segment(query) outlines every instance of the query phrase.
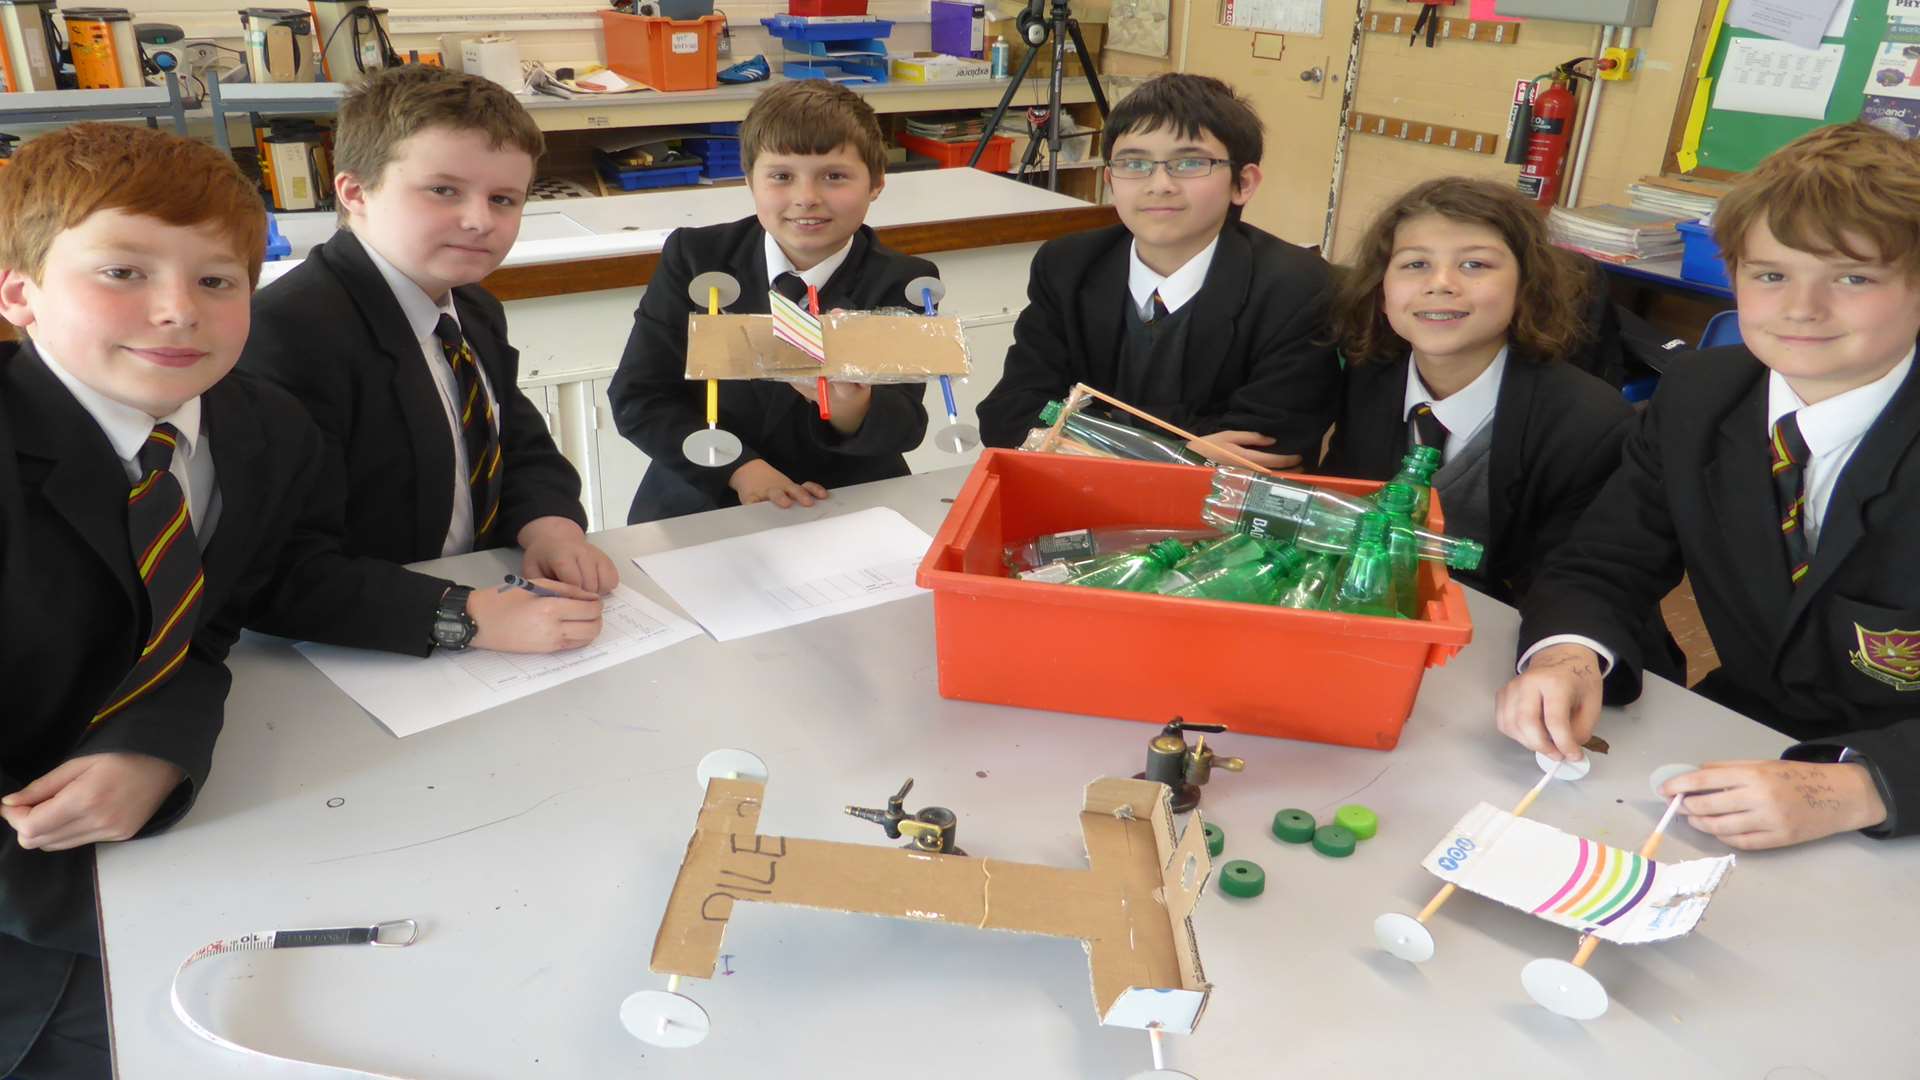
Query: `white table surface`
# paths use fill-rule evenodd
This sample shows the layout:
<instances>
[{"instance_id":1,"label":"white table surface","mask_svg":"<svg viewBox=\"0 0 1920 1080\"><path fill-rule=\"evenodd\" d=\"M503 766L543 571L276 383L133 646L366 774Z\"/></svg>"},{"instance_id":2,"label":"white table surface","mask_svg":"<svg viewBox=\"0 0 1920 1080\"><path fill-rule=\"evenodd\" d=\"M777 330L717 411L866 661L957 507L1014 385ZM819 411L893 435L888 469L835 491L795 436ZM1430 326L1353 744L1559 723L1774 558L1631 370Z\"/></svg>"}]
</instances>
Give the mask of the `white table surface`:
<instances>
[{"instance_id":1,"label":"white table surface","mask_svg":"<svg viewBox=\"0 0 1920 1080\"><path fill-rule=\"evenodd\" d=\"M541 239L520 238L503 262L504 268L658 252L668 231L683 226L703 226L736 220L754 212L751 194L743 184L565 200L541 200L528 204L522 233L532 233L541 227L535 219L545 215L565 215L591 235ZM977 169L954 168L911 172L888 177L884 192L873 204L865 222L874 228L935 223L1019 213L1087 207L1084 201ZM280 213L275 218L294 250L290 258L262 265L262 286L291 270L313 248L333 234L336 227L333 213ZM540 235L573 230L552 229Z\"/></svg>"},{"instance_id":2,"label":"white table surface","mask_svg":"<svg viewBox=\"0 0 1920 1080\"><path fill-rule=\"evenodd\" d=\"M615 1016L627 993L663 985L646 960L701 799L693 765L713 747L747 746L771 765L763 833L885 844L877 828L841 815L842 804L879 805L909 774L918 780L908 806L950 805L970 854L1084 866L1077 814L1085 782L1141 769L1149 725L945 701L937 695L930 598L921 597L721 646L705 637L410 739L396 741L281 641L249 638L235 650L228 718L208 788L187 820L164 836L101 850L100 883L117 1057L122 1077L297 1077L198 1041L169 1013L167 983L180 959L205 942L250 931L420 919L421 943L407 950L317 949L221 957L192 972L197 1012L230 1037L283 1054L415 1077L1126 1077L1150 1065L1143 1033L1098 1027L1079 943L751 904L737 906L726 939L728 974L682 987L712 1013L714 1034L693 1050L659 1050L630 1038ZM1416 912L1438 885L1416 864L1449 824L1479 799L1509 807L1539 775L1531 757L1491 729L1490 697L1510 669L1514 613L1470 593L1476 643L1426 679L1400 747L1387 753L1228 734L1217 745L1248 760L1244 775L1216 774L1201 809L1228 832L1225 858L1252 858L1267 870L1266 895L1247 902L1208 892L1194 919L1213 1000L1195 1036L1169 1039L1168 1063L1201 1077L1738 1077L1792 1080L1912 1077L1920 1038L1905 1016L1915 950L1905 926L1920 888L1920 847L1846 836L1787 851L1742 856L1699 931L1661 946L1602 946L1589 967L1614 997L1607 1016L1583 1025L1546 1013L1524 996L1518 973L1532 957L1570 957L1575 934L1461 892L1432 922L1439 955L1418 968L1376 952L1369 926L1381 911ZM1661 763L1776 754L1785 739L1667 683L1655 683L1636 707L1608 711L1600 730L1614 747L1584 782L1550 788L1531 816L1614 845L1636 848L1661 810L1645 779ZM963 475L953 470L843 490L812 512L746 507L600 534L628 584L665 601L630 556L879 504L935 532ZM1383 829L1345 862L1277 842L1265 830L1275 809L1299 806L1325 817L1350 800L1378 811ZM1660 853L1669 860L1725 851L1679 822ZM496 580L505 557L481 553L449 563L469 583Z\"/></svg>"}]
</instances>

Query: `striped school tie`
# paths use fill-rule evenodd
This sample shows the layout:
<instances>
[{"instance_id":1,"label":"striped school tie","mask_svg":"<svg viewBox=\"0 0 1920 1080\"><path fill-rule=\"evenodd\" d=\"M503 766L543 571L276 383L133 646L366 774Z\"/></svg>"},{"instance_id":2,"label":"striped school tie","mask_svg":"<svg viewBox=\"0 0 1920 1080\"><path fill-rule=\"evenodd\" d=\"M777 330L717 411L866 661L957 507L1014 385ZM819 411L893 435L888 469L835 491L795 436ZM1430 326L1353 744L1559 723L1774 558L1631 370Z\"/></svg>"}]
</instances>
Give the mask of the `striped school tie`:
<instances>
[{"instance_id":1,"label":"striped school tie","mask_svg":"<svg viewBox=\"0 0 1920 1080\"><path fill-rule=\"evenodd\" d=\"M1411 415L1413 441L1415 445L1432 447L1444 455L1449 430L1439 418L1435 415L1430 403L1423 402L1415 407Z\"/></svg>"},{"instance_id":2,"label":"striped school tie","mask_svg":"<svg viewBox=\"0 0 1920 1080\"><path fill-rule=\"evenodd\" d=\"M467 458L476 549L484 547L497 518L502 487L501 445L493 420L492 404L485 390L475 353L465 340L455 319L450 315L442 314L434 330L456 379L460 432Z\"/></svg>"},{"instance_id":3,"label":"striped school tie","mask_svg":"<svg viewBox=\"0 0 1920 1080\"><path fill-rule=\"evenodd\" d=\"M1791 582L1797 586L1808 572L1810 554L1804 528L1805 496L1804 474L1810 451L1799 429L1795 413L1788 413L1776 423L1771 438L1772 460L1772 476L1778 507L1781 513L1781 529L1787 552Z\"/></svg>"},{"instance_id":4,"label":"striped school tie","mask_svg":"<svg viewBox=\"0 0 1920 1080\"><path fill-rule=\"evenodd\" d=\"M1143 320L1148 326L1154 324L1167 317L1170 312L1157 288L1152 294L1147 304L1142 312Z\"/></svg>"},{"instance_id":5,"label":"striped school tie","mask_svg":"<svg viewBox=\"0 0 1920 1080\"><path fill-rule=\"evenodd\" d=\"M204 574L187 502L170 466L180 435L174 426L163 423L155 425L137 457L142 476L129 491L126 508L131 551L136 555L136 570L147 593L150 634L132 668L91 721L96 725L167 682L185 659L197 624L197 610L204 588Z\"/></svg>"}]
</instances>

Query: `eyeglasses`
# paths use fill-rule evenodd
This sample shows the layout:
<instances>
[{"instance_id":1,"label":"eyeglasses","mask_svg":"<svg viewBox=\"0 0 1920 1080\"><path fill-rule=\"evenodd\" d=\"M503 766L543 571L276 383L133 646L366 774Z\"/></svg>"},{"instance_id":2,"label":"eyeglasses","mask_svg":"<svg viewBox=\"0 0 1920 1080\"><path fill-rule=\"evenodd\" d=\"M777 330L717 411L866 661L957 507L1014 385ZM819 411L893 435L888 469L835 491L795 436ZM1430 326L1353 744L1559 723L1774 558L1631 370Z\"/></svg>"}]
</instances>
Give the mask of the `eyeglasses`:
<instances>
[{"instance_id":1,"label":"eyeglasses","mask_svg":"<svg viewBox=\"0 0 1920 1080\"><path fill-rule=\"evenodd\" d=\"M1195 179L1209 176L1217 165L1231 165L1231 160L1203 157L1181 157L1162 161L1142 158L1110 159L1107 163L1108 170L1115 179L1144 180L1151 177L1156 167L1164 165L1169 176L1178 179Z\"/></svg>"}]
</instances>

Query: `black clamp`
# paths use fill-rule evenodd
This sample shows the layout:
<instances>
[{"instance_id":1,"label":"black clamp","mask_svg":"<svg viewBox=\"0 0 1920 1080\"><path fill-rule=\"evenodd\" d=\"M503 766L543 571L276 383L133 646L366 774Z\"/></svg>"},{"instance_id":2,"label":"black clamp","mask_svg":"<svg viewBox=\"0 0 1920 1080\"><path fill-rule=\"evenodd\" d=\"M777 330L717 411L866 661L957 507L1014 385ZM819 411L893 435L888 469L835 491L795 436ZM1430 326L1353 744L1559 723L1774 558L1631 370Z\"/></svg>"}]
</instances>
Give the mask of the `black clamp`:
<instances>
[{"instance_id":1,"label":"black clamp","mask_svg":"<svg viewBox=\"0 0 1920 1080\"><path fill-rule=\"evenodd\" d=\"M1228 731L1226 725L1189 723L1175 716L1149 744L1146 769L1133 778L1159 781L1173 790L1172 808L1175 813L1186 813L1199 804L1202 786L1210 780L1214 767L1237 773L1244 769L1244 760L1236 757L1219 757L1205 742L1205 735ZM1192 745L1187 742L1185 732L1199 733L1199 737Z\"/></svg>"}]
</instances>

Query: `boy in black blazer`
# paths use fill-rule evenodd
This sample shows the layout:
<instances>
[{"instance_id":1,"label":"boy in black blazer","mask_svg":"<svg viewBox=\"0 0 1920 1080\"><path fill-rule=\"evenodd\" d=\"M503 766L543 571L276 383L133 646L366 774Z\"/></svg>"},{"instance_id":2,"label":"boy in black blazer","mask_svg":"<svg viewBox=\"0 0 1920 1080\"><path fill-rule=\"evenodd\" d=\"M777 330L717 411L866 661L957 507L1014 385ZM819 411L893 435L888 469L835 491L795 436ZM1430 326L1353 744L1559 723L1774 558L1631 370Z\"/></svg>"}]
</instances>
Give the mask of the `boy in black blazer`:
<instances>
[{"instance_id":1,"label":"boy in black blazer","mask_svg":"<svg viewBox=\"0 0 1920 1080\"><path fill-rule=\"evenodd\" d=\"M260 292L241 369L260 373L294 392L321 427L349 485L347 544L353 553L409 562L516 544L524 549L525 576L556 579L590 594L607 593L618 581L612 562L585 539L579 476L554 445L542 417L517 386L518 354L508 342L502 305L477 284L511 249L544 141L523 107L494 82L437 68L408 64L367 78L342 100L335 132L338 169L335 186L343 227L289 273Z\"/></svg>"},{"instance_id":2,"label":"boy in black blazer","mask_svg":"<svg viewBox=\"0 0 1920 1080\"><path fill-rule=\"evenodd\" d=\"M1116 104L1103 133L1112 196L1123 224L1046 242L1035 256L1027 306L1019 316L1001 380L977 408L986 445L1019 447L1048 401L1060 399L1082 381L1179 427L1232 446L1257 464L1284 469L1318 457L1338 394L1339 368L1325 331L1332 275L1316 253L1284 242L1239 220L1261 181L1262 125L1250 106L1217 78L1172 73L1150 80Z\"/></svg>"},{"instance_id":3,"label":"boy in black blazer","mask_svg":"<svg viewBox=\"0 0 1920 1080\"><path fill-rule=\"evenodd\" d=\"M243 623L320 641L426 656L434 639L436 612L454 584L339 550L344 491L311 421L284 390L232 370L248 330L248 297L264 251L266 222L257 192L226 156L202 144L138 127L84 123L32 141L0 175L0 315L32 338L0 345L0 612L0 683L10 688L0 738L0 1074L22 1080L106 1076L110 1070L94 905L92 845L158 831L184 816L206 779L230 678L223 662Z\"/></svg>"},{"instance_id":4,"label":"boy in black blazer","mask_svg":"<svg viewBox=\"0 0 1920 1080\"><path fill-rule=\"evenodd\" d=\"M635 315L635 325L608 392L619 431L651 458L629 512L630 524L747 503L810 506L835 487L909 474L903 455L921 442L927 425L923 383L877 385L831 382L828 420L821 420L814 383L731 380L720 383L720 427L742 439L743 453L736 461L717 468L690 463L680 448L687 435L706 426L703 383L685 378L688 317L697 310L686 291L693 276L723 270L742 288L731 313L766 313L771 289L804 303L808 285L817 288L821 310L908 307L907 285L915 278L939 273L932 263L883 248L862 221L884 186L885 143L871 106L843 86L806 79L776 85L760 94L738 133L756 215L730 223L671 232Z\"/></svg>"},{"instance_id":5,"label":"boy in black blazer","mask_svg":"<svg viewBox=\"0 0 1920 1080\"><path fill-rule=\"evenodd\" d=\"M1394 477L1409 446L1428 442L1443 452L1436 480L1449 533L1481 541L1487 552L1480 571L1452 573L1503 602L1514 604L1614 471L1630 407L1615 390L1569 361L1591 342L1583 315L1585 277L1575 258L1552 247L1538 213L1510 187L1453 176L1411 187L1377 216L1361 239L1353 266L1343 271L1332 318L1347 362L1339 419L1321 473L1380 480Z\"/></svg>"},{"instance_id":6,"label":"boy in black blazer","mask_svg":"<svg viewBox=\"0 0 1920 1080\"><path fill-rule=\"evenodd\" d=\"M1688 575L1723 666L1701 683L1700 691L1799 740L1780 760L1712 763L1666 784L1694 826L1740 848L1772 848L1858 828L1885 837L1920 832L1920 578L1910 567L1920 521L1920 380L1913 375L1915 340L1920 337L1920 151L1893 136L1858 123L1818 129L1775 153L1724 197L1714 217L1716 239L1732 271L1745 345L1676 357L1650 406L1626 439L1620 470L1541 576L1523 608L1521 675L1501 691L1495 711L1499 729L1543 754L1572 758L1595 725L1601 693L1637 695L1643 661L1626 615Z\"/></svg>"}]
</instances>

